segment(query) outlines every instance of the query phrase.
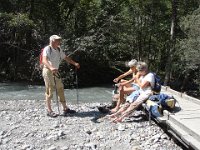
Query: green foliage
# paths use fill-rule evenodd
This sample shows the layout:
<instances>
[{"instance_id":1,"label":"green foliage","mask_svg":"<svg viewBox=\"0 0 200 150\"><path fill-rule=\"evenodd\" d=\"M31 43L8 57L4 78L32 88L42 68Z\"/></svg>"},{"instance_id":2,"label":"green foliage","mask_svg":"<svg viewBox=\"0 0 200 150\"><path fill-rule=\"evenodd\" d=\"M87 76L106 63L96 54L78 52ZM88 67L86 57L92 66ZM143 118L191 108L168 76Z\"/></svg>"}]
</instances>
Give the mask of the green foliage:
<instances>
[{"instance_id":1,"label":"green foliage","mask_svg":"<svg viewBox=\"0 0 200 150\"><path fill-rule=\"evenodd\" d=\"M49 35L58 34L63 37L63 50L81 64L80 74L81 74L80 80L82 84L103 83L112 82L112 78L120 73L119 70L125 71L123 67L117 66L115 62L121 61L122 62L127 61L133 58L147 62L152 70L157 72L163 76L166 74L165 69L166 65L166 61L169 55L170 43L170 28L172 12L172 0L103 0L55 0L29 0L25 1L15 0L8 0L4 1L0 1L0 49L5 51L0 55L0 71L1 78L13 79L12 77L17 80L22 79L28 80L33 79L36 81L41 81L41 74L37 68L38 58L41 48L48 44ZM177 10L176 39L177 43L173 54L171 67L172 69L171 77L182 77L185 72L190 75L190 70L195 70L199 71L199 18L198 10L191 14L198 6L198 0L185 0L181 1L177 1ZM64 71L62 75L67 84L69 82L70 72L69 74L70 66L62 63L61 67ZM199 84L198 78L194 75L194 82ZM184 29L180 27L184 25ZM190 16L184 17L189 14Z\"/></svg>"},{"instance_id":2,"label":"green foliage","mask_svg":"<svg viewBox=\"0 0 200 150\"><path fill-rule=\"evenodd\" d=\"M16 14L18 15L13 15L12 19L9 21L8 20L9 27L14 28L19 28L26 29L27 27L29 28L33 27L33 21L29 19L28 15L26 14Z\"/></svg>"},{"instance_id":3,"label":"green foliage","mask_svg":"<svg viewBox=\"0 0 200 150\"><path fill-rule=\"evenodd\" d=\"M188 15L182 19L182 24L181 24L185 34L185 39L180 40L179 44L180 48L182 61L184 64L183 68L182 68L184 73L188 73L188 77L190 74L190 76L196 84L200 85L200 79L199 77L200 73L200 60L199 62L200 54L200 9L198 9L195 11L190 15ZM195 70L195 72L191 77L190 72L194 72ZM200 88L200 86L199 85L199 90Z\"/></svg>"}]
</instances>

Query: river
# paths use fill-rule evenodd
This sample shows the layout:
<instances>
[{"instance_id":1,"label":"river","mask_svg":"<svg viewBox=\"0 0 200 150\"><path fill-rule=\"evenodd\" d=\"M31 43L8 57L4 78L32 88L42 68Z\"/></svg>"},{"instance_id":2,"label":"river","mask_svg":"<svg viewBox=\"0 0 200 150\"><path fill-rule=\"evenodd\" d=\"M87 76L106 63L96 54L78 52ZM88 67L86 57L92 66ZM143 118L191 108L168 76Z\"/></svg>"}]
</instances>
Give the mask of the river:
<instances>
[{"instance_id":1,"label":"river","mask_svg":"<svg viewBox=\"0 0 200 150\"><path fill-rule=\"evenodd\" d=\"M45 87L41 85L30 85L22 83L0 83L0 100L44 100L44 95ZM65 89L65 95L67 102L74 104L77 103L77 94L79 103L83 103L100 102L110 102L112 99L112 91L113 89L111 85L109 86L91 87L75 89ZM53 99L55 99L55 93L54 91L54 95Z\"/></svg>"}]
</instances>

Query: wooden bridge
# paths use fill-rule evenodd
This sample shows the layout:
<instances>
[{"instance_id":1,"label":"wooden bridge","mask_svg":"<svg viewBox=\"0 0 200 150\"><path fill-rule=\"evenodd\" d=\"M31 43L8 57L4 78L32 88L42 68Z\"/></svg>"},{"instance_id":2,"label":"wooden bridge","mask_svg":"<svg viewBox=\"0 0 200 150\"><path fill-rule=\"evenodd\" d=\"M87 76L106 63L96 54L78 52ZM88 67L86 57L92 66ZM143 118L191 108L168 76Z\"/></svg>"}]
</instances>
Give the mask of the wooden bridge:
<instances>
[{"instance_id":1,"label":"wooden bridge","mask_svg":"<svg viewBox=\"0 0 200 150\"><path fill-rule=\"evenodd\" d=\"M164 110L163 115L163 117L158 117L156 120L161 123L166 125L167 131L175 137L181 142L189 149L191 149L200 150L200 100L189 96L183 93L182 93L175 91L168 87L162 87L162 89L161 93L165 93L166 94L171 95L177 100L179 104L181 109L179 111L171 112Z\"/></svg>"}]
</instances>

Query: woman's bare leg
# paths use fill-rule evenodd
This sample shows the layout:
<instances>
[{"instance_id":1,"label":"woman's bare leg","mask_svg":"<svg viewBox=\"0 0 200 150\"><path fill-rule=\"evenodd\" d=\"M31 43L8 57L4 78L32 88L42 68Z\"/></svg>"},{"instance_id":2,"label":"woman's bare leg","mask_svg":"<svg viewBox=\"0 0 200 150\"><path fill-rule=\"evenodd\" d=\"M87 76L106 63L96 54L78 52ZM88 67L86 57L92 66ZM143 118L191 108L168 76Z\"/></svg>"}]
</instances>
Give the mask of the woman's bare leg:
<instances>
[{"instance_id":1,"label":"woman's bare leg","mask_svg":"<svg viewBox=\"0 0 200 150\"><path fill-rule=\"evenodd\" d=\"M118 99L116 107L111 110L111 113L114 113L118 111L120 107L121 104L125 102L124 96L126 95L124 94L129 94L133 92L134 91L136 90L132 87L128 87L122 86L119 88L119 99Z\"/></svg>"},{"instance_id":2,"label":"woman's bare leg","mask_svg":"<svg viewBox=\"0 0 200 150\"><path fill-rule=\"evenodd\" d=\"M111 121L115 122L116 119L120 117L120 115L121 115L129 108L130 104L131 103L127 103L122 107L121 107L119 111L118 111L112 116L109 118L113 118L115 119Z\"/></svg>"},{"instance_id":3,"label":"woman's bare leg","mask_svg":"<svg viewBox=\"0 0 200 150\"><path fill-rule=\"evenodd\" d=\"M122 122L123 119L128 116L140 106L145 100L146 99L148 98L148 93L147 95L145 94L141 95L137 98L137 100L130 104L130 105L127 109L127 110L122 113L121 116L116 118L115 121L116 122Z\"/></svg>"}]
</instances>

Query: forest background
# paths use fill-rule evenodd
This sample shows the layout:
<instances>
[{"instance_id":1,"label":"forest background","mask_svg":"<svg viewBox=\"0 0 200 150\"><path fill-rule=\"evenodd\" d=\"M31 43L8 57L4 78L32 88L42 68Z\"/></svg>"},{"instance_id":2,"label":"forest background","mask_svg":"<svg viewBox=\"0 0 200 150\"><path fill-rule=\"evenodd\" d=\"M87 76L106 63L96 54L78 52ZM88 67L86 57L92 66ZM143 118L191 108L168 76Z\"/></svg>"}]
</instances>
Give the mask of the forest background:
<instances>
[{"instance_id":1,"label":"forest background","mask_svg":"<svg viewBox=\"0 0 200 150\"><path fill-rule=\"evenodd\" d=\"M68 55L80 63L81 68L78 72L79 86L95 86L112 83L114 78L128 69L124 63L134 58L135 59L147 62L151 71L156 72L162 79L163 85L167 85L176 90L188 93L196 97L199 97L200 83L200 15L199 0L22 0L0 0L0 82L12 81L23 82L29 82L33 84L44 84L41 75L41 71L39 68L39 55L42 48L49 43L49 35L56 34L62 36L62 47L66 53ZM60 68L65 87L69 87L74 85L74 77L75 75L74 68L68 64L62 63Z\"/></svg>"}]
</instances>

